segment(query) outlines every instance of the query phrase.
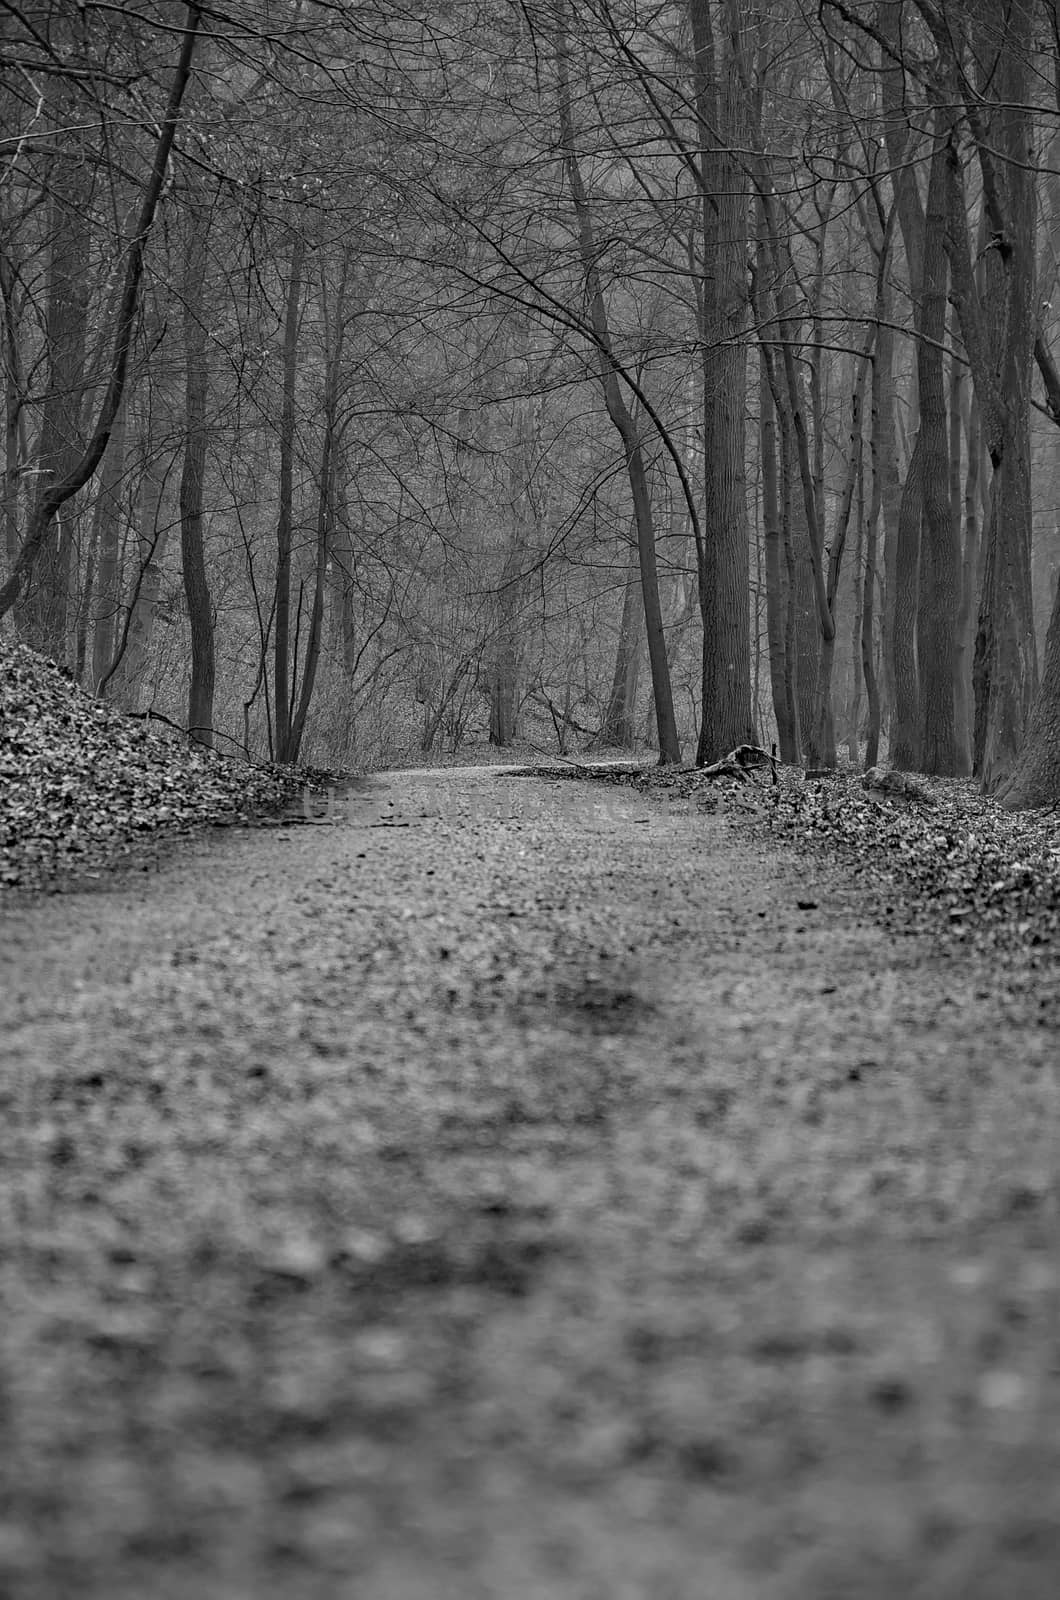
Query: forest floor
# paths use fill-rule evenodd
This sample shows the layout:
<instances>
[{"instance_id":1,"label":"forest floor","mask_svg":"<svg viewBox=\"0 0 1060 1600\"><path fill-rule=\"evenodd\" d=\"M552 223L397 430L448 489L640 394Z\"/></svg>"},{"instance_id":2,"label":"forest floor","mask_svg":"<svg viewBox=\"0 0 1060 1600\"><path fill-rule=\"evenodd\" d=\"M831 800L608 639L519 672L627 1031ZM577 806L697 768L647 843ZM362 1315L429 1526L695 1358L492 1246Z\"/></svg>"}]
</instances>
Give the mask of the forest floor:
<instances>
[{"instance_id":1,"label":"forest floor","mask_svg":"<svg viewBox=\"0 0 1060 1600\"><path fill-rule=\"evenodd\" d=\"M1060 1584L1060 978L1049 862L1056 818L984 846L998 817L968 801L872 800L859 788L705 787L696 776L445 770L378 775L278 820L194 837L40 892L7 892L0 952L0 1595L9 1600L888 1600L1054 1600Z\"/></svg>"}]
</instances>

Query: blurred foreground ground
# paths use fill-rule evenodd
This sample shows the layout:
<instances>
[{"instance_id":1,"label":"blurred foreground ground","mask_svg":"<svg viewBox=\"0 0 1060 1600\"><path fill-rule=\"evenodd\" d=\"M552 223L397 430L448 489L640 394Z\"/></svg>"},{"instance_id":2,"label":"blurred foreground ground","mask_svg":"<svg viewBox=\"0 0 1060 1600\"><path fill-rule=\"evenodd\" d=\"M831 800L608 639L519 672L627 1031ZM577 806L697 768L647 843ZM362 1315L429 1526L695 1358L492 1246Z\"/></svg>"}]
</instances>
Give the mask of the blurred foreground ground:
<instances>
[{"instance_id":1,"label":"blurred foreground ground","mask_svg":"<svg viewBox=\"0 0 1060 1600\"><path fill-rule=\"evenodd\" d=\"M760 1600L1054 1600L1060 1589L1060 1307L1057 962L1037 955L1034 972L893 925L862 881L752 834L740 818L595 785L458 771L374 779L351 794L333 823L229 832L178 846L156 869L103 873L92 888L9 905L0 957L0 1418L0 1595L13 1600Z\"/></svg>"}]
</instances>

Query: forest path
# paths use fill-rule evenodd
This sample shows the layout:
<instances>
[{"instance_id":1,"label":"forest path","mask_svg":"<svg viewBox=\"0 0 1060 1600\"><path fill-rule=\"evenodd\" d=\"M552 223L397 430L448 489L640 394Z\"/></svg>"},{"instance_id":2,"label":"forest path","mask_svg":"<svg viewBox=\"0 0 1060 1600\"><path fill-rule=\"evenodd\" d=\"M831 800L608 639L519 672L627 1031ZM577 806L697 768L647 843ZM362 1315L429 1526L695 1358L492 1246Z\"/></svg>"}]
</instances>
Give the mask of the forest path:
<instances>
[{"instance_id":1,"label":"forest path","mask_svg":"<svg viewBox=\"0 0 1060 1600\"><path fill-rule=\"evenodd\" d=\"M981 961L884 929L862 884L748 836L739 823L590 784L523 779L484 770L379 776L321 825L228 832L174 852L157 870L12 908L0 957L0 1100L6 1129L0 1179L1 1594L14 1600L334 1600L653 1600L1054 1599L1060 1567L1060 1308L1056 1034Z\"/></svg>"}]
</instances>

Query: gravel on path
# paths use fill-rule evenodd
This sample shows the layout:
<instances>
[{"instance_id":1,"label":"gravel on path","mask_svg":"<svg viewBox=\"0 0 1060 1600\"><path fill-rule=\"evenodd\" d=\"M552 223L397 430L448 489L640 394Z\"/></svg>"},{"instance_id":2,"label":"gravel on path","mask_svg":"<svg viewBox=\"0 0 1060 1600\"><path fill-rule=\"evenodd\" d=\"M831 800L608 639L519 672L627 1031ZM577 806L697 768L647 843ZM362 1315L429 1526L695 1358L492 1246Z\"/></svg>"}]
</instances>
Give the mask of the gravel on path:
<instances>
[{"instance_id":1,"label":"gravel on path","mask_svg":"<svg viewBox=\"0 0 1060 1600\"><path fill-rule=\"evenodd\" d=\"M317 824L234 831L182 847L156 871L116 873L93 889L11 906L0 955L0 1417L0 1594L18 1600L606 1600L1055 1599L1060 1573L1060 1295L1056 969L1021 987L972 952L883 925L863 882L753 837L741 823L629 792L486 772L396 773L309 808Z\"/></svg>"}]
</instances>

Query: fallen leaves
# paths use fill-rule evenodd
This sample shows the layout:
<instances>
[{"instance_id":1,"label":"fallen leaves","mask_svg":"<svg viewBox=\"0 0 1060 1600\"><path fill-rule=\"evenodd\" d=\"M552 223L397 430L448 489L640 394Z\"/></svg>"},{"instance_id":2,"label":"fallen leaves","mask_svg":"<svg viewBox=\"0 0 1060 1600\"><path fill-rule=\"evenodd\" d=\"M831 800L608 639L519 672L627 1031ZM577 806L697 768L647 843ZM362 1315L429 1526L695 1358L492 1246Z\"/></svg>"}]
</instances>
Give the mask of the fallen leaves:
<instances>
[{"instance_id":1,"label":"fallen leaves","mask_svg":"<svg viewBox=\"0 0 1060 1600\"><path fill-rule=\"evenodd\" d=\"M609 786L633 787L660 800L694 805L697 810L743 818L775 839L837 859L883 891L885 917L918 926L927 920L952 932L958 940L992 948L1060 945L1060 812L1011 813L980 793L974 781L919 778L877 767L862 776L849 769L810 777L797 768L779 768L779 783L772 782L769 767L742 771L737 782L692 767L549 769L548 778L567 777Z\"/></svg>"},{"instance_id":2,"label":"fallen leaves","mask_svg":"<svg viewBox=\"0 0 1060 1600\"><path fill-rule=\"evenodd\" d=\"M279 809L291 799L303 777L281 768L259 768L186 742L178 735L122 713L85 693L55 666L27 648L0 642L0 886L34 888L105 866L151 840L208 823L236 821Z\"/></svg>"},{"instance_id":3,"label":"fallen leaves","mask_svg":"<svg viewBox=\"0 0 1060 1600\"><path fill-rule=\"evenodd\" d=\"M835 773L822 782L799 782L792 776L768 794L763 814L772 837L826 852L891 892L889 913L916 924L926 918L949 928L958 939L992 947L1041 946L1055 942L1060 934L1060 826L1055 812L1012 814L981 794L972 780L909 779L905 774L875 774L869 787L852 773Z\"/></svg>"}]
</instances>

